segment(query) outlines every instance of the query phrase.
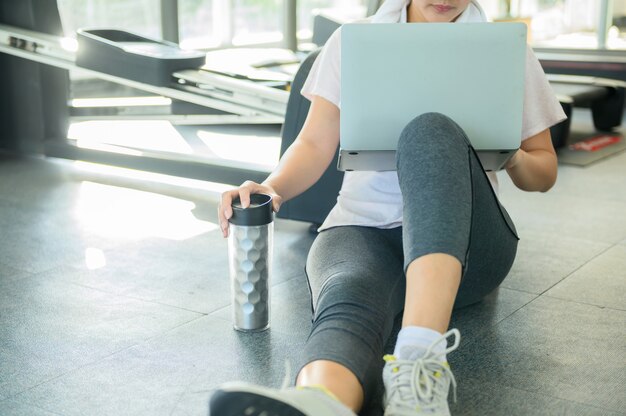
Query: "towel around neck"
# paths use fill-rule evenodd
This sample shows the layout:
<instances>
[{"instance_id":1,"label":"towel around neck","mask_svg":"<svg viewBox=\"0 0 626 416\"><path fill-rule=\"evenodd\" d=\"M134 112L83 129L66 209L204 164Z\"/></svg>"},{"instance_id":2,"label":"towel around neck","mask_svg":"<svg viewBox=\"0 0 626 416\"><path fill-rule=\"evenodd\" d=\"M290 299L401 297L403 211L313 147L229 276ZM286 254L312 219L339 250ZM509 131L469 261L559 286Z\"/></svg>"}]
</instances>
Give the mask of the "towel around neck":
<instances>
[{"instance_id":1,"label":"towel around neck","mask_svg":"<svg viewBox=\"0 0 626 416\"><path fill-rule=\"evenodd\" d=\"M399 22L403 12L412 0L385 0L372 19L372 23L395 23ZM485 13L476 0L472 0L466 9L458 18L455 22L462 23L484 22L488 21Z\"/></svg>"}]
</instances>

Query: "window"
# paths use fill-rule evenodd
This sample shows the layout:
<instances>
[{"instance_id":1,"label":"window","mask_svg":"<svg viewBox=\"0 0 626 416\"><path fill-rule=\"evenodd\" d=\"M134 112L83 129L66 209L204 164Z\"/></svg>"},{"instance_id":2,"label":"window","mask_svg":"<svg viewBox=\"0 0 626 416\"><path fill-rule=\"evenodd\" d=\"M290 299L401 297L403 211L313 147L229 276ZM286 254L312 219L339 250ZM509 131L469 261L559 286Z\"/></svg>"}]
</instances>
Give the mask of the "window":
<instances>
[{"instance_id":1,"label":"window","mask_svg":"<svg viewBox=\"0 0 626 416\"><path fill-rule=\"evenodd\" d=\"M481 4L489 15L495 19L504 18L514 18L526 21L530 24L530 37L534 47L586 49L606 48L613 49L626 49L626 0L481 0ZM602 9L608 5L610 9Z\"/></svg>"},{"instance_id":2,"label":"window","mask_svg":"<svg viewBox=\"0 0 626 416\"><path fill-rule=\"evenodd\" d=\"M67 36L74 37L77 29L83 27L100 27L115 28L135 32L146 36L155 37L161 37L160 8L160 0L57 0L64 30Z\"/></svg>"},{"instance_id":3,"label":"window","mask_svg":"<svg viewBox=\"0 0 626 416\"><path fill-rule=\"evenodd\" d=\"M220 14L220 2L216 0L178 0L178 11L180 44L182 48L191 49L195 49L214 48L224 44L229 36L223 27L227 26L225 16Z\"/></svg>"},{"instance_id":4,"label":"window","mask_svg":"<svg viewBox=\"0 0 626 416\"><path fill-rule=\"evenodd\" d=\"M353 20L365 17L367 9L367 0L299 0L297 14L298 38L302 40L308 40L312 38L313 22L314 15L321 13L328 14L342 20Z\"/></svg>"},{"instance_id":5,"label":"window","mask_svg":"<svg viewBox=\"0 0 626 416\"><path fill-rule=\"evenodd\" d=\"M516 13L520 16L532 16L532 33L533 43L537 46L575 48L596 48L598 41L597 33L600 8L600 2L596 0L527 0L520 1Z\"/></svg>"},{"instance_id":6,"label":"window","mask_svg":"<svg viewBox=\"0 0 626 416\"><path fill-rule=\"evenodd\" d=\"M232 42L234 46L241 45L277 43L282 41L283 37L284 17L284 7L283 2L288 0L233 0L234 22L234 28Z\"/></svg>"},{"instance_id":7,"label":"window","mask_svg":"<svg viewBox=\"0 0 626 416\"><path fill-rule=\"evenodd\" d=\"M626 0L613 0L613 6L611 20L612 24L607 35L607 45L609 48L622 49L626 49Z\"/></svg>"}]
</instances>

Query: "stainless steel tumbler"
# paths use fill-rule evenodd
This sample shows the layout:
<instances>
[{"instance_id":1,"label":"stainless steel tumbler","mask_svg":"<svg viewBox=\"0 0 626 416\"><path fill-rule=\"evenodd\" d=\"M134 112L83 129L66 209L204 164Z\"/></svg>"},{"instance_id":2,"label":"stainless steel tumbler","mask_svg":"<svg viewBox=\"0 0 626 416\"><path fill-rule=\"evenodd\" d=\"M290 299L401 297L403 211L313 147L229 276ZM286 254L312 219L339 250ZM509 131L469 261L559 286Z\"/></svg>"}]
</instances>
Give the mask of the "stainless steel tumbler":
<instances>
[{"instance_id":1,"label":"stainless steel tumbler","mask_svg":"<svg viewBox=\"0 0 626 416\"><path fill-rule=\"evenodd\" d=\"M250 204L248 208L242 208L240 200L236 198L232 204L232 215L229 221L230 225L229 242L229 262L231 285L232 307L232 316L234 328L241 331L262 331L269 328L270 320L270 284L272 261L273 229L273 219L272 200L271 196L263 194L252 194L250 198Z\"/></svg>"}]
</instances>

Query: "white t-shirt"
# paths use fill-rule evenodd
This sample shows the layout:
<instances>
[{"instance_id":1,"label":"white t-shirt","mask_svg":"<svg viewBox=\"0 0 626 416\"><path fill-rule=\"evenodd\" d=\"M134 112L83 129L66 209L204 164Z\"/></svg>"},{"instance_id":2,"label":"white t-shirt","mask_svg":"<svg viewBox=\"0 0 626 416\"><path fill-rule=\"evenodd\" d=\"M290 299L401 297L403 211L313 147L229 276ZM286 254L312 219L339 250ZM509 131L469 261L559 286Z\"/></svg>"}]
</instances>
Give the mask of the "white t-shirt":
<instances>
[{"instance_id":1,"label":"white t-shirt","mask_svg":"<svg viewBox=\"0 0 626 416\"><path fill-rule=\"evenodd\" d=\"M392 228L402 225L402 198L396 172L352 171L345 172L342 186L335 205L319 230L344 225L357 225L384 228ZM538 60L530 47L527 47L525 85L522 130L522 140L527 139L564 120L566 116L547 80ZM328 40L313 65L301 92L307 99L312 100L313 96L320 96L341 108L340 91L340 67L341 27ZM496 174L492 172L487 172L490 181L497 194L498 186ZM400 23L406 22L406 13L402 13Z\"/></svg>"}]
</instances>

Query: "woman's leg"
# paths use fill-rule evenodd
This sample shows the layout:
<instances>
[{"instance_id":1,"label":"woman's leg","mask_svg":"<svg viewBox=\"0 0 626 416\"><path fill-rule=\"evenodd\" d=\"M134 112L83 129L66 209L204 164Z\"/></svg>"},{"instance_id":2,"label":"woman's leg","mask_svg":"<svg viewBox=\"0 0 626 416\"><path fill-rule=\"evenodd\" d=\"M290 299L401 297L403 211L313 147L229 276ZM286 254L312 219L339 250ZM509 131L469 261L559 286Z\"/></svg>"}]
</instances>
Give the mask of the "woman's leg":
<instances>
[{"instance_id":1,"label":"woman's leg","mask_svg":"<svg viewBox=\"0 0 626 416\"><path fill-rule=\"evenodd\" d=\"M398 146L397 160L399 180L404 204L403 238L407 284L403 326L421 326L443 332L447 329L453 305L461 306L476 302L497 287L507 274L514 260L518 241L512 222L498 201L475 153L461 128L445 115L429 113L415 118L403 131Z\"/></svg>"},{"instance_id":2,"label":"woman's leg","mask_svg":"<svg viewBox=\"0 0 626 416\"><path fill-rule=\"evenodd\" d=\"M415 118L403 131L398 143L397 168L403 200L403 250L407 284L402 328L398 336L394 356L387 357L383 375L386 396L385 415L391 416L402 415L449 414L447 399L449 388L456 383L446 360L446 355L457 348L460 341L458 331L454 330L446 333L445 338L453 334L456 342L448 348L441 334L447 330L453 306L476 302L497 287L508 272L515 256L517 239L513 226L494 194L477 156L460 127L447 117L436 113L428 113Z\"/></svg>"},{"instance_id":3,"label":"woman's leg","mask_svg":"<svg viewBox=\"0 0 626 416\"><path fill-rule=\"evenodd\" d=\"M312 297L313 315L312 329L302 354L302 367L298 374L297 387L278 390L239 382L222 385L211 397L209 407L210 415L223 416L259 415L320 416L353 416L377 390L383 365L382 356L384 346L393 328L394 319L402 309L405 287L403 268L402 233L400 228L386 230L364 227L337 227L319 233L308 255L306 270Z\"/></svg>"},{"instance_id":4,"label":"woman's leg","mask_svg":"<svg viewBox=\"0 0 626 416\"><path fill-rule=\"evenodd\" d=\"M324 385L341 401L357 412L375 390L380 378L384 345L392 330L394 318L402 309L405 286L402 258L401 229L384 230L364 227L337 227L320 233L310 251L307 263L307 271L314 308L313 327L303 353L304 366L298 376L297 385Z\"/></svg>"}]
</instances>

